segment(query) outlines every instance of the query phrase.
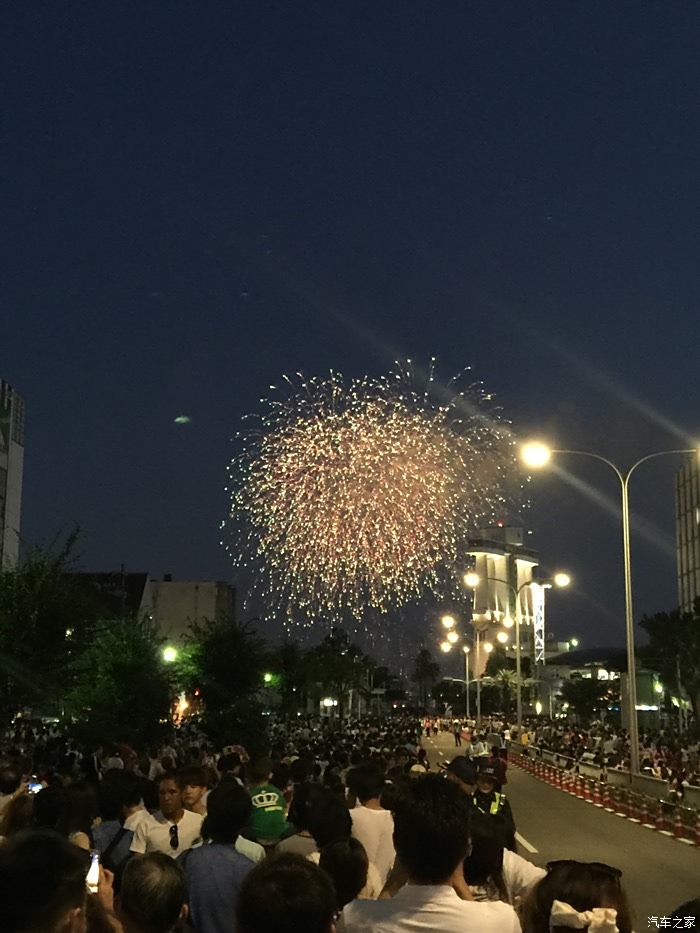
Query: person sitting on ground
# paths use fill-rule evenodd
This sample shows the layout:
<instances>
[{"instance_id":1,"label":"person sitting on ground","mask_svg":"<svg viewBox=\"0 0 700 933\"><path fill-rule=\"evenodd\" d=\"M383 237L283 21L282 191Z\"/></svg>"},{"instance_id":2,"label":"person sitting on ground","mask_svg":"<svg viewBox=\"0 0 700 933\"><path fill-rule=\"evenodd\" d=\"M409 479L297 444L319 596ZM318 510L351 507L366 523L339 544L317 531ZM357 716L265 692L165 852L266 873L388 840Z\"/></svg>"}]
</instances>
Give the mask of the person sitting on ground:
<instances>
[{"instance_id":1,"label":"person sitting on ground","mask_svg":"<svg viewBox=\"0 0 700 933\"><path fill-rule=\"evenodd\" d=\"M369 865L367 854L361 842L352 837L325 846L320 853L319 866L332 880L336 894L336 907L338 911L342 911L346 904L360 897L367 884Z\"/></svg>"},{"instance_id":2,"label":"person sitting on ground","mask_svg":"<svg viewBox=\"0 0 700 933\"><path fill-rule=\"evenodd\" d=\"M55 832L48 830L34 830L19 834L0 845L0 930L5 933L85 933L87 892L86 879L90 861L86 853Z\"/></svg>"},{"instance_id":3,"label":"person sitting on ground","mask_svg":"<svg viewBox=\"0 0 700 933\"><path fill-rule=\"evenodd\" d=\"M199 766L191 765L181 770L180 774L183 785L183 803L187 810L206 817L207 807L208 778L205 769Z\"/></svg>"},{"instance_id":4,"label":"person sitting on ground","mask_svg":"<svg viewBox=\"0 0 700 933\"><path fill-rule=\"evenodd\" d=\"M348 775L348 785L354 792L360 805L350 811L352 822L352 835L362 843L369 859L378 869L383 886L394 863L395 855L393 840L394 823L391 812L382 807L380 797L385 783L384 774L375 763L366 763L353 768Z\"/></svg>"},{"instance_id":5,"label":"person sitting on ground","mask_svg":"<svg viewBox=\"0 0 700 933\"><path fill-rule=\"evenodd\" d=\"M496 770L490 765L486 764L479 769L477 776L477 786L472 799L474 807L482 813L494 816L501 816L505 821L507 828L506 845L509 850L516 851L515 835L516 831L515 824L511 808L505 794L498 789Z\"/></svg>"},{"instance_id":6,"label":"person sitting on ground","mask_svg":"<svg viewBox=\"0 0 700 933\"><path fill-rule=\"evenodd\" d=\"M231 933L231 919L234 915L241 885L249 872L254 868L254 862L235 849L237 840L252 811L251 799L246 790L234 782L223 782L209 794L207 815L202 826L202 836L206 844L186 852L177 860L185 874L187 886L187 899L191 922L198 933Z\"/></svg>"},{"instance_id":7,"label":"person sitting on ground","mask_svg":"<svg viewBox=\"0 0 700 933\"><path fill-rule=\"evenodd\" d=\"M250 793L253 806L253 810L248 829L250 837L264 845L277 843L281 838L292 833L294 829L286 820L286 802L281 791L270 783L272 772L272 764L269 758L260 758L253 762L249 767L250 781Z\"/></svg>"},{"instance_id":8,"label":"person sitting on ground","mask_svg":"<svg viewBox=\"0 0 700 933\"><path fill-rule=\"evenodd\" d=\"M504 903L480 903L473 901L463 873L463 862L468 852L471 805L468 798L455 784L434 774L413 780L396 802L394 814L394 842L398 861L384 891L391 898L374 901L354 901L343 909L338 930L347 933L370 933L375 930L390 930L394 933L407 933L414 930L450 930L479 933L519 933L520 925L512 907Z\"/></svg>"},{"instance_id":9,"label":"person sitting on ground","mask_svg":"<svg viewBox=\"0 0 700 933\"><path fill-rule=\"evenodd\" d=\"M254 868L247 877L240 891L237 913L237 933L333 933L336 908L335 892L330 878L320 868L301 856L289 853L274 856Z\"/></svg>"},{"instance_id":10,"label":"person sitting on ground","mask_svg":"<svg viewBox=\"0 0 700 933\"><path fill-rule=\"evenodd\" d=\"M131 845L131 853L144 854L159 852L175 858L200 841L203 818L199 815L184 809L182 794L183 788L180 776L174 772L165 772L158 780L159 810L138 824Z\"/></svg>"},{"instance_id":11,"label":"person sitting on ground","mask_svg":"<svg viewBox=\"0 0 700 933\"><path fill-rule=\"evenodd\" d=\"M187 911L185 904L185 879L182 870L172 859L159 851L129 861L124 870L117 907L117 914L122 925L124 933L171 933L179 928L180 921L186 919Z\"/></svg>"},{"instance_id":12,"label":"person sitting on ground","mask_svg":"<svg viewBox=\"0 0 700 933\"><path fill-rule=\"evenodd\" d=\"M295 786L289 812L289 822L293 824L296 830L295 834L287 837L278 843L276 851L280 853L285 852L291 852L299 854L305 857L318 850L316 843L310 831L310 818L315 805L326 791L319 785L306 781Z\"/></svg>"},{"instance_id":13,"label":"person sitting on ground","mask_svg":"<svg viewBox=\"0 0 700 933\"><path fill-rule=\"evenodd\" d=\"M471 851L464 863L464 875L475 901L502 901L517 906L533 886L546 874L545 870L528 861L505 847L508 828L503 818L474 811L471 817Z\"/></svg>"},{"instance_id":14,"label":"person sitting on ground","mask_svg":"<svg viewBox=\"0 0 700 933\"><path fill-rule=\"evenodd\" d=\"M585 930L596 920L596 929L607 933L632 933L631 913L626 895L621 885L621 871L601 863L586 863L567 860L548 863L546 876L536 884L524 902L522 913L523 933L570 933L572 928Z\"/></svg>"}]
</instances>

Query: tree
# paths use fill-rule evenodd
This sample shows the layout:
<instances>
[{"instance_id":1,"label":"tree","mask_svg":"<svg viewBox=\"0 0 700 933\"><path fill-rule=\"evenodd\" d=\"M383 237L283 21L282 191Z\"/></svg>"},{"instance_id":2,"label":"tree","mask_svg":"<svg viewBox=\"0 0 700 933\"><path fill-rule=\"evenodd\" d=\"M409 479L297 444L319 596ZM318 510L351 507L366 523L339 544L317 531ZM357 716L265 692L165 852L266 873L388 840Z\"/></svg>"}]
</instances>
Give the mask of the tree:
<instances>
[{"instance_id":1,"label":"tree","mask_svg":"<svg viewBox=\"0 0 700 933\"><path fill-rule=\"evenodd\" d=\"M430 651L423 646L414 660L414 666L412 676L412 680L418 685L419 697L419 702L422 708L427 708L429 696L433 687L440 675L440 665L434 660Z\"/></svg>"},{"instance_id":2,"label":"tree","mask_svg":"<svg viewBox=\"0 0 700 933\"><path fill-rule=\"evenodd\" d=\"M342 720L345 714L345 698L350 689L360 689L364 684L371 661L359 647L351 642L347 634L339 630L335 630L318 645L310 650L307 655L310 681L325 692L332 695L338 702L338 716Z\"/></svg>"},{"instance_id":3,"label":"tree","mask_svg":"<svg viewBox=\"0 0 700 933\"><path fill-rule=\"evenodd\" d=\"M583 719L588 720L601 710L607 708L608 702L609 682L591 678L574 678L563 682L561 690L562 700Z\"/></svg>"},{"instance_id":4,"label":"tree","mask_svg":"<svg viewBox=\"0 0 700 933\"><path fill-rule=\"evenodd\" d=\"M296 711L304 702L309 685L309 664L305 653L296 642L286 641L269 654L268 668L278 676L278 687L284 711Z\"/></svg>"},{"instance_id":5,"label":"tree","mask_svg":"<svg viewBox=\"0 0 700 933\"><path fill-rule=\"evenodd\" d=\"M238 624L229 618L192 624L187 644L190 650L193 665L199 672L198 683L204 704L203 724L205 732L213 742L221 746L239 742L255 753L264 743L264 732L260 697L265 669L266 654L263 642L248 624Z\"/></svg>"},{"instance_id":6,"label":"tree","mask_svg":"<svg viewBox=\"0 0 700 933\"><path fill-rule=\"evenodd\" d=\"M64 542L48 549L30 548L16 569L0 571L0 702L0 723L5 724L20 710L27 707L58 713L62 695L69 686L68 678L71 659L84 648L97 617L97 610L78 578L68 572L73 568L79 532L75 530L67 536Z\"/></svg>"},{"instance_id":7,"label":"tree","mask_svg":"<svg viewBox=\"0 0 700 933\"><path fill-rule=\"evenodd\" d=\"M700 721L700 598L694 602L693 612L685 613L678 609L668 612L662 612L642 619L640 625L649 635L649 645L640 652L650 657L667 685L677 685L679 680L688 697L692 707L696 723Z\"/></svg>"},{"instance_id":8,"label":"tree","mask_svg":"<svg viewBox=\"0 0 700 933\"><path fill-rule=\"evenodd\" d=\"M516 696L518 679L515 671L503 668L493 678L495 685L499 688L501 696L501 708L503 712L508 713L511 711L513 698Z\"/></svg>"},{"instance_id":9,"label":"tree","mask_svg":"<svg viewBox=\"0 0 700 933\"><path fill-rule=\"evenodd\" d=\"M136 743L150 742L158 736L169 717L172 692L169 675L161 658L161 641L149 619L130 618L100 623L89 646L71 661L69 672L72 684L65 698L65 712L73 722L73 729L83 740L96 744L125 738Z\"/></svg>"}]
</instances>

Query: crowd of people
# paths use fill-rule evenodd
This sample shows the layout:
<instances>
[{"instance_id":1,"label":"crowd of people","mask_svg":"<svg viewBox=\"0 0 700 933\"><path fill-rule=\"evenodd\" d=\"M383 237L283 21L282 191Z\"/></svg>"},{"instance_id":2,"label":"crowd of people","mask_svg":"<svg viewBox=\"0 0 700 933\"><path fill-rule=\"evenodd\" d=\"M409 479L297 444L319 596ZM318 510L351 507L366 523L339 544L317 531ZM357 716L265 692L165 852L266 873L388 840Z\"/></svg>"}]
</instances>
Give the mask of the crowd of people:
<instances>
[{"instance_id":1,"label":"crowd of people","mask_svg":"<svg viewBox=\"0 0 700 933\"><path fill-rule=\"evenodd\" d=\"M408 716L338 723L301 716L292 721L270 718L267 754L250 756L239 744L215 751L200 733L184 729L160 748L137 750L126 744L82 750L54 729L24 730L12 735L0 759L0 928L3 933L282 933L399 933L417 930L546 933L574 928L623 933L632 931L632 915L618 869L603 864L562 861L540 868L516 853L515 819L507 798L506 723L494 719L477 735L460 723L460 748L446 767L433 768L422 741L434 724Z\"/></svg>"}]
</instances>

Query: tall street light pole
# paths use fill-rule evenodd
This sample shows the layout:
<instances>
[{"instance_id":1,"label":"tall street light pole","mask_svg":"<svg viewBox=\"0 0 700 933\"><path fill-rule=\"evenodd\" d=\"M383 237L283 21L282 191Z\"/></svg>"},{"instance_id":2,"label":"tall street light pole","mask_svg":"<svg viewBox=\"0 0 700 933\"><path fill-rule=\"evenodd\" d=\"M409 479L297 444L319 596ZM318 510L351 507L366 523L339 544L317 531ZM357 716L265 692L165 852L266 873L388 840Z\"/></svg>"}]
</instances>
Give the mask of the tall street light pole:
<instances>
[{"instance_id":1,"label":"tall street light pole","mask_svg":"<svg viewBox=\"0 0 700 933\"><path fill-rule=\"evenodd\" d=\"M639 744L636 683L636 665L634 639L633 598L632 594L629 487L631 477L639 466L649 460L664 456L698 453L696 449L683 449L655 452L642 457L625 472L614 463L601 455L585 451L564 449L552 449L542 442L529 442L521 448L522 459L526 466L533 468L545 467L553 455L566 455L581 456L602 462L614 472L620 482L622 527L626 633L627 651L630 754L630 773L639 774Z\"/></svg>"},{"instance_id":2,"label":"tall street light pole","mask_svg":"<svg viewBox=\"0 0 700 933\"><path fill-rule=\"evenodd\" d=\"M466 718L470 719L470 707L469 684L469 655L470 649L468 645L464 645L463 648L465 664L465 710Z\"/></svg>"}]
</instances>

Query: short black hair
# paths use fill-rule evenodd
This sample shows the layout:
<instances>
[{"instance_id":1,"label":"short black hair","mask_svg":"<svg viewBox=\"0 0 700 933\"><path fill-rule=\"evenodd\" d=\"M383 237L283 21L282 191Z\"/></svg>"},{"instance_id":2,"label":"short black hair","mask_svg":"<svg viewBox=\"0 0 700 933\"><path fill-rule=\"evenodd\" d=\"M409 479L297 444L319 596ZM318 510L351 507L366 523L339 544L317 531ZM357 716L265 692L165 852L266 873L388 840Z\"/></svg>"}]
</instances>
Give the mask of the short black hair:
<instances>
[{"instance_id":1,"label":"short black hair","mask_svg":"<svg viewBox=\"0 0 700 933\"><path fill-rule=\"evenodd\" d=\"M257 865L246 877L240 891L237 909L237 933L328 933L336 910L336 895L330 878L316 865L302 856L295 854L278 854Z\"/></svg>"},{"instance_id":2,"label":"short black hair","mask_svg":"<svg viewBox=\"0 0 700 933\"><path fill-rule=\"evenodd\" d=\"M223 781L213 790L209 794L207 801L207 813L202 826L202 837L221 844L234 844L252 814L252 803L250 795L246 789L234 781Z\"/></svg>"},{"instance_id":3,"label":"short black hair","mask_svg":"<svg viewBox=\"0 0 700 933\"><path fill-rule=\"evenodd\" d=\"M34 826L42 829L55 829L63 810L66 796L65 789L60 785L49 785L38 792L34 798Z\"/></svg>"},{"instance_id":4,"label":"short black hair","mask_svg":"<svg viewBox=\"0 0 700 933\"><path fill-rule=\"evenodd\" d=\"M159 852L138 856L129 860L125 868L121 882L119 908L121 913L126 917L144 933L169 933L178 921L186 896L186 885L184 873L179 865L167 855Z\"/></svg>"},{"instance_id":5,"label":"short black hair","mask_svg":"<svg viewBox=\"0 0 700 933\"><path fill-rule=\"evenodd\" d=\"M394 843L397 854L412 880L425 884L444 884L469 851L470 814L470 802L466 794L453 782L446 781L436 774L429 774L411 781L394 803Z\"/></svg>"},{"instance_id":6,"label":"short black hair","mask_svg":"<svg viewBox=\"0 0 700 933\"><path fill-rule=\"evenodd\" d=\"M10 795L16 792L20 786L21 782L21 775L19 771L14 765L9 764L5 764L0 767L0 794L5 795Z\"/></svg>"},{"instance_id":7,"label":"short black hair","mask_svg":"<svg viewBox=\"0 0 700 933\"><path fill-rule=\"evenodd\" d=\"M203 787L208 787L209 781L205 769L196 765L191 765L183 768L179 772L183 787L189 785Z\"/></svg>"},{"instance_id":8,"label":"short black hair","mask_svg":"<svg viewBox=\"0 0 700 933\"><path fill-rule=\"evenodd\" d=\"M181 791L184 789L184 785L180 771L170 769L165 771L159 775L156 782L158 787L165 781L171 781L175 783Z\"/></svg>"},{"instance_id":9,"label":"short black hair","mask_svg":"<svg viewBox=\"0 0 700 933\"><path fill-rule=\"evenodd\" d=\"M361 842L353 837L331 843L320 850L319 867L328 874L334 885L336 893L336 905L338 910L342 910L345 905L356 899L367 883L367 878L369 863L366 851Z\"/></svg>"},{"instance_id":10,"label":"short black hair","mask_svg":"<svg viewBox=\"0 0 700 933\"><path fill-rule=\"evenodd\" d=\"M365 762L351 769L347 776L347 785L350 790L355 793L361 803L379 797L385 784L385 775L376 762Z\"/></svg>"},{"instance_id":11,"label":"short black hair","mask_svg":"<svg viewBox=\"0 0 700 933\"><path fill-rule=\"evenodd\" d=\"M318 796L308 815L308 829L320 850L325 845L350 837L352 829L352 820L346 804L340 799L336 793L324 788L322 794Z\"/></svg>"},{"instance_id":12,"label":"short black hair","mask_svg":"<svg viewBox=\"0 0 700 933\"><path fill-rule=\"evenodd\" d=\"M71 910L84 907L86 902L86 878L89 867L89 856L83 851L52 830L34 830L20 833L4 842L0 848L0 929L5 933L20 933L58 929L62 918Z\"/></svg>"},{"instance_id":13,"label":"short black hair","mask_svg":"<svg viewBox=\"0 0 700 933\"><path fill-rule=\"evenodd\" d=\"M310 821L314 808L326 791L321 785L306 781L294 786L293 794L288 815L288 821L293 824L297 831L310 831Z\"/></svg>"}]
</instances>

